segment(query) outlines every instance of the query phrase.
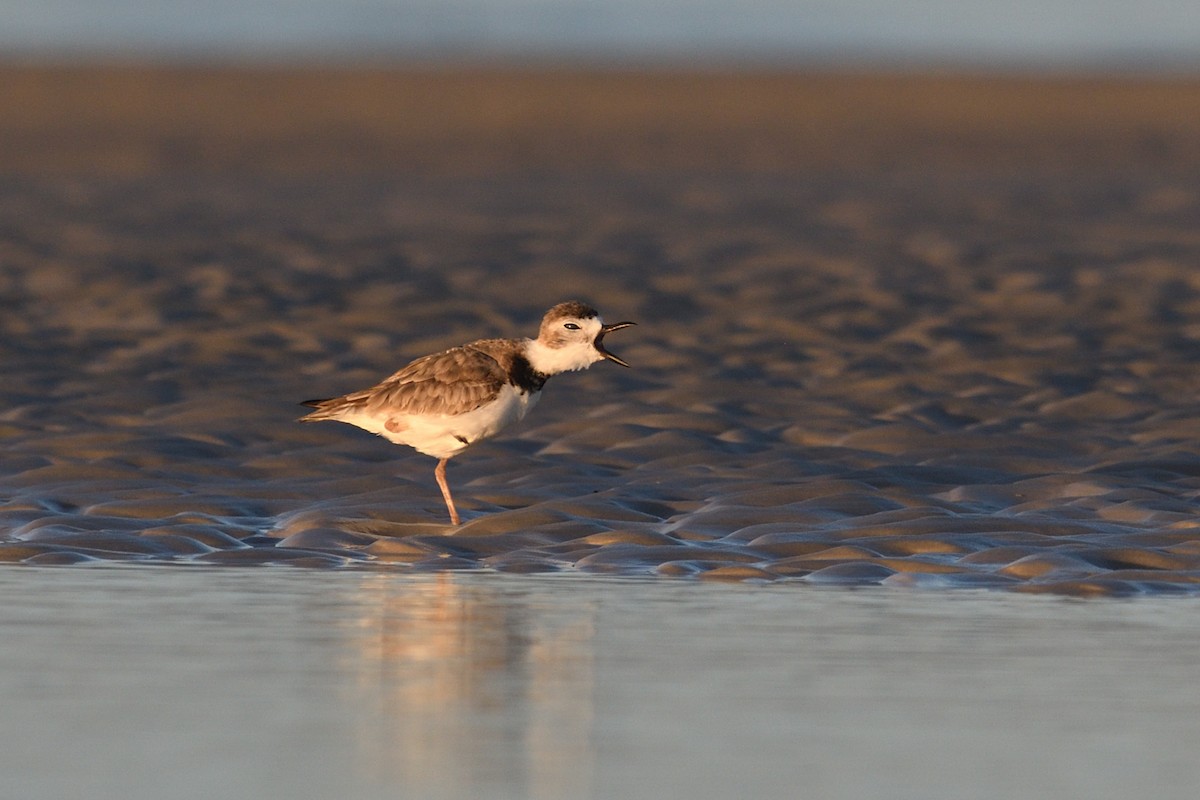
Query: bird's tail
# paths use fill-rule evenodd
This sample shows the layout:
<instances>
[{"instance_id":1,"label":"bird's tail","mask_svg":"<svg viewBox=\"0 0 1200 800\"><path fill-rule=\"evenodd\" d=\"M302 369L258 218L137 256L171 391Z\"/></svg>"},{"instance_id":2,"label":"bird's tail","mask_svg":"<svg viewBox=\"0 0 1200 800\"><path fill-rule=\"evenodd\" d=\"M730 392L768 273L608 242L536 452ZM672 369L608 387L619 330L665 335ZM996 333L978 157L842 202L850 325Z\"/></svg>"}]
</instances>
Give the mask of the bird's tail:
<instances>
[{"instance_id":1,"label":"bird's tail","mask_svg":"<svg viewBox=\"0 0 1200 800\"><path fill-rule=\"evenodd\" d=\"M339 402L343 398L327 398L325 399L315 399L302 401L301 405L312 407L317 409L299 418L299 422L314 422L326 420L336 420L344 406Z\"/></svg>"}]
</instances>

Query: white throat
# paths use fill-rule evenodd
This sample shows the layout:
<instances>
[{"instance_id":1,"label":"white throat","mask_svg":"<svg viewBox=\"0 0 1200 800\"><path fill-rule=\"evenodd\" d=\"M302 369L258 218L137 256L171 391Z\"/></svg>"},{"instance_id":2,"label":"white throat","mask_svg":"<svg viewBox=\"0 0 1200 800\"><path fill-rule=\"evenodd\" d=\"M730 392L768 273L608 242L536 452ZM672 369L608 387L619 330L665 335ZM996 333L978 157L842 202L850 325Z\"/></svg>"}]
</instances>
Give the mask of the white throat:
<instances>
[{"instance_id":1,"label":"white throat","mask_svg":"<svg viewBox=\"0 0 1200 800\"><path fill-rule=\"evenodd\" d=\"M547 347L542 341L526 339L525 354L534 370L545 375L553 375L563 372L584 369L604 358L592 345L591 341L575 343L556 348Z\"/></svg>"}]
</instances>

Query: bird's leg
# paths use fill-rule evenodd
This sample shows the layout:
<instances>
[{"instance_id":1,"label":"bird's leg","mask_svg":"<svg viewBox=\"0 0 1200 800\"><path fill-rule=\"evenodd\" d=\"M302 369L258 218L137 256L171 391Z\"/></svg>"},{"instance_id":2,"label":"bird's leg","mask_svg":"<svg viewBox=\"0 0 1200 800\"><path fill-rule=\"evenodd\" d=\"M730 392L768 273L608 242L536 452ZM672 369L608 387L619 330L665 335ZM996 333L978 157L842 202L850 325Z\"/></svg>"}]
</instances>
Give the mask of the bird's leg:
<instances>
[{"instance_id":1,"label":"bird's leg","mask_svg":"<svg viewBox=\"0 0 1200 800\"><path fill-rule=\"evenodd\" d=\"M456 526L460 524L460 519L454 504L452 497L446 478L445 472L448 458L443 458L439 460L435 470L435 477L440 488L448 510L452 524Z\"/></svg>"}]
</instances>

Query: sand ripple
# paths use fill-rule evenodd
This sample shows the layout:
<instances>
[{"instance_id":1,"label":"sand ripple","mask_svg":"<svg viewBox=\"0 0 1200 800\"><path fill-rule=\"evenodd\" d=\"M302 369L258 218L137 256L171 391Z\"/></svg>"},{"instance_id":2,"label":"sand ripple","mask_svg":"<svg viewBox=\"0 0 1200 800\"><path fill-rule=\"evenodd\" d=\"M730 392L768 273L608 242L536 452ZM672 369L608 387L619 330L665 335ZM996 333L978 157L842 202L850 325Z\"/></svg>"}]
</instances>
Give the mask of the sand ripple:
<instances>
[{"instance_id":1,"label":"sand ripple","mask_svg":"<svg viewBox=\"0 0 1200 800\"><path fill-rule=\"evenodd\" d=\"M1195 176L975 172L879 175L549 177L500 180L389 178L34 179L0 183L5 219L0 286L13 307L0 320L5 379L0 389L0 562L38 565L158 564L420 571L574 572L727 581L921 589L988 589L1090 595L1200 593L1200 287ZM448 528L428 459L344 426L297 426L298 399L360 388L422 352L478 336L530 331L545 306L574 295L639 324L611 346L636 367L558 377L524 426L455 460L449 470L466 524ZM1172 190L1171 207L1139 201Z\"/></svg>"}]
</instances>

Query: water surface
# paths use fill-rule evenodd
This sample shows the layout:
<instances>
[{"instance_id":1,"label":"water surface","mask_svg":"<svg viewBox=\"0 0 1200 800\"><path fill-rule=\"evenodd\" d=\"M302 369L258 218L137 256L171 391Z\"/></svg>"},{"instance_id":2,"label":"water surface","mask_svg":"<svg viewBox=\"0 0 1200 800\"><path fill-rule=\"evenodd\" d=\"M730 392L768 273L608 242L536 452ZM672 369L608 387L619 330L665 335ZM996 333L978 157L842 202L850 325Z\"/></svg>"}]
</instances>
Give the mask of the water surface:
<instances>
[{"instance_id":1,"label":"water surface","mask_svg":"<svg viewBox=\"0 0 1200 800\"><path fill-rule=\"evenodd\" d=\"M0 762L9 792L22 798L116 798L150 796L173 800L219 796L501 798L797 797L999 798L1017 796L1125 798L1152 787L1157 797L1187 797L1200 777L1191 748L1200 732L1200 694L1193 679L1200 649L1195 600L1075 601L997 594L733 586L603 578L556 578L457 573L417 576L277 569L231 570L153 567L7 570L0 574L0 689L5 697Z\"/></svg>"},{"instance_id":2,"label":"water surface","mask_svg":"<svg viewBox=\"0 0 1200 800\"><path fill-rule=\"evenodd\" d=\"M1196 35L1200 14L1192 4L1160 0L1146 0L1136 6L1111 0L1091 0L1085 13L1071 0L1024 0L999 6L990 3L931 0L902 4L868 0L790 2L762 0L732 4L715 0L673 0L668 2L573 0L459 0L450 4L425 0L368 0L336 5L303 0L208 3L201 14L187 3L116 0L99 5L81 0L45 0L37 5L0 1L0 52L24 54L232 58L504 58L546 57L611 61L778 61L804 64L869 62L1019 66L1195 67L1200 61Z\"/></svg>"}]
</instances>

